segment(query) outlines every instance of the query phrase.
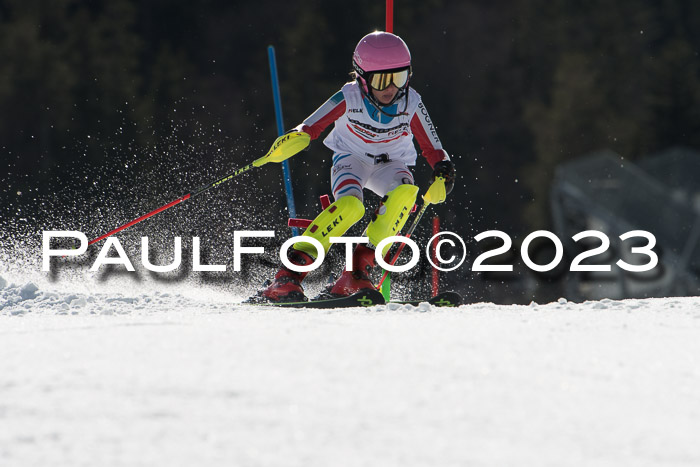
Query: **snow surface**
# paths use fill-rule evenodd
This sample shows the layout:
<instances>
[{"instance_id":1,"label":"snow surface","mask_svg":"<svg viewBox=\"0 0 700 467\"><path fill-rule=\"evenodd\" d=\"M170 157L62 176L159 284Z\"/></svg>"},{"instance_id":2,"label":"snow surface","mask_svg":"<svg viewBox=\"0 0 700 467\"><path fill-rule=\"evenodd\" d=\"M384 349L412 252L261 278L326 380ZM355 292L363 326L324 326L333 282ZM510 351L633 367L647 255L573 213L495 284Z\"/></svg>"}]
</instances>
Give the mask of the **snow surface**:
<instances>
[{"instance_id":1,"label":"snow surface","mask_svg":"<svg viewBox=\"0 0 700 467\"><path fill-rule=\"evenodd\" d=\"M135 285L122 278L98 284L71 278L51 282L0 270L0 466L627 466L700 466L700 297L570 303L565 300L542 305L508 306L480 303L453 309L391 305L368 309L288 310L240 305L240 297L188 283Z\"/></svg>"}]
</instances>

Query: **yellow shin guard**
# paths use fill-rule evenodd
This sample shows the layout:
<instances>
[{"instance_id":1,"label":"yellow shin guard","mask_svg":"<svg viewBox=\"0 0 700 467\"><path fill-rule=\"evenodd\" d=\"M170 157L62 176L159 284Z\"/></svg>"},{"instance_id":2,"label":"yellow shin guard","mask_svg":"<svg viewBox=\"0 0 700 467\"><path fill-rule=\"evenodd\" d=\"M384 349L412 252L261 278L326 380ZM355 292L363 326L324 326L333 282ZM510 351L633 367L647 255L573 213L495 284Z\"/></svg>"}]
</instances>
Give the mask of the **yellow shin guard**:
<instances>
[{"instance_id":1,"label":"yellow shin guard","mask_svg":"<svg viewBox=\"0 0 700 467\"><path fill-rule=\"evenodd\" d=\"M330 247L330 237L341 237L351 227L363 217L365 210L363 203L357 198L353 196L346 196L339 199L330 205L315 218L311 225L307 228L302 237L311 237L319 241L327 253ZM300 242L294 245L295 250L296 249L304 252L315 258L319 255L316 249L311 243Z\"/></svg>"},{"instance_id":2,"label":"yellow shin guard","mask_svg":"<svg viewBox=\"0 0 700 467\"><path fill-rule=\"evenodd\" d=\"M371 244L375 246L382 240L390 236L398 235L405 224L408 218L416 199L419 188L416 186L408 184L403 184L389 192L383 202L380 206L376 217L369 225L367 231L367 235ZM384 256L390 247L388 244L382 251L382 256Z\"/></svg>"}]
</instances>

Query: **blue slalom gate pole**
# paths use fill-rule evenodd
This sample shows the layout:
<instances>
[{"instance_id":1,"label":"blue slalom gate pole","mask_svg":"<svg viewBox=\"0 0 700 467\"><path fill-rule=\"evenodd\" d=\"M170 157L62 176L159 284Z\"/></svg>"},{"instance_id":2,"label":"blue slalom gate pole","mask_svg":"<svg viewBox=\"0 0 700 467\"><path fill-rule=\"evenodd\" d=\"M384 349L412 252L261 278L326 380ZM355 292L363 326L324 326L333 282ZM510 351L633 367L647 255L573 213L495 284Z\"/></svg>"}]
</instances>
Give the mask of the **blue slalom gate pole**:
<instances>
[{"instance_id":1,"label":"blue slalom gate pole","mask_svg":"<svg viewBox=\"0 0 700 467\"><path fill-rule=\"evenodd\" d=\"M284 133L284 129L280 93L274 46L270 45L268 48L268 54L271 77L273 95L276 119L278 136L280 136ZM293 193L289 164L288 159L282 162L283 175L287 201L288 210L290 218L296 218L296 211ZM292 227L293 236L299 235L299 231L297 227Z\"/></svg>"}]
</instances>

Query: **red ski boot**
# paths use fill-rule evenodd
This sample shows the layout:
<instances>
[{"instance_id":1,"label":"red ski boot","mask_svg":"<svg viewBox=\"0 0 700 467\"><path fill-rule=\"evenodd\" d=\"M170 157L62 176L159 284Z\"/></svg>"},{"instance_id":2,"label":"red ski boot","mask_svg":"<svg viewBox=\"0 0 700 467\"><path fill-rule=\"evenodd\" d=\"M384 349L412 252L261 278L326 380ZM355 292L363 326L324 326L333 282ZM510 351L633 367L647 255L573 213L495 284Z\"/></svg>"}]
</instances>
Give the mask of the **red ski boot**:
<instances>
[{"instance_id":1,"label":"red ski boot","mask_svg":"<svg viewBox=\"0 0 700 467\"><path fill-rule=\"evenodd\" d=\"M353 264L353 271L348 271L344 270L341 276L335 283L329 292L333 296L349 296L363 289L375 289L369 277L369 275L375 265L374 250L362 245L358 245L354 251L352 260Z\"/></svg>"},{"instance_id":2,"label":"red ski boot","mask_svg":"<svg viewBox=\"0 0 700 467\"><path fill-rule=\"evenodd\" d=\"M290 270L283 266L275 276L271 284L260 293L262 301L277 302L306 301L308 300L304 293L301 283L309 272L297 272ZM314 259L302 251L291 249L288 257L290 262L296 265L306 265L312 263Z\"/></svg>"}]
</instances>

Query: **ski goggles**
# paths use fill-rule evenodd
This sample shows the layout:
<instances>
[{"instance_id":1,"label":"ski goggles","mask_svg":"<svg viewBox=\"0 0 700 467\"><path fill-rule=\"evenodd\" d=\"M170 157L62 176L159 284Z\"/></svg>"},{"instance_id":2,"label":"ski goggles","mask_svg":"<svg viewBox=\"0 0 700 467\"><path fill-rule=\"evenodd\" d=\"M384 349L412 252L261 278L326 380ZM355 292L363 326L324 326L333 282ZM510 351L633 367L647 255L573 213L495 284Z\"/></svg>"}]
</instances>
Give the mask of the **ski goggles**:
<instances>
[{"instance_id":1,"label":"ski goggles","mask_svg":"<svg viewBox=\"0 0 700 467\"><path fill-rule=\"evenodd\" d=\"M410 68L405 68L397 71L371 73L368 80L369 86L378 91L382 91L389 87L393 83L397 88L402 89L407 85L410 75Z\"/></svg>"}]
</instances>

